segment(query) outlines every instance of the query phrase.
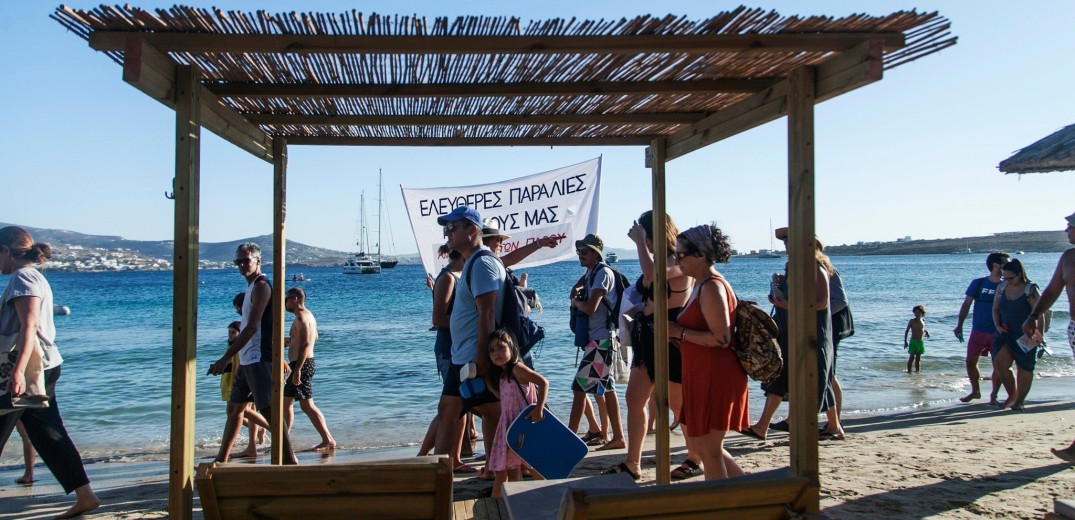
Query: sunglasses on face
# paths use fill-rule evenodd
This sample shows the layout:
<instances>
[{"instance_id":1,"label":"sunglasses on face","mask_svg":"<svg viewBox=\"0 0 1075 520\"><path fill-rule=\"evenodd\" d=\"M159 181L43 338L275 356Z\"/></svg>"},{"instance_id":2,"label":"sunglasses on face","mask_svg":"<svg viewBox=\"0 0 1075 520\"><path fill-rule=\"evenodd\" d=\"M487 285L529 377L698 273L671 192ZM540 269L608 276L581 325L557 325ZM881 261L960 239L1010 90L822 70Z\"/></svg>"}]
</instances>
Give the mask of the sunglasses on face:
<instances>
[{"instance_id":1,"label":"sunglasses on face","mask_svg":"<svg viewBox=\"0 0 1075 520\"><path fill-rule=\"evenodd\" d=\"M677 261L683 261L681 260L688 256L692 256L693 253L682 251L674 251L674 255Z\"/></svg>"},{"instance_id":2,"label":"sunglasses on face","mask_svg":"<svg viewBox=\"0 0 1075 520\"><path fill-rule=\"evenodd\" d=\"M591 250L585 249L577 249L575 253L579 256L586 256L589 252Z\"/></svg>"},{"instance_id":3,"label":"sunglasses on face","mask_svg":"<svg viewBox=\"0 0 1075 520\"><path fill-rule=\"evenodd\" d=\"M233 263L237 266L247 266L251 264L253 259L249 258L243 258L239 259L235 259Z\"/></svg>"},{"instance_id":4,"label":"sunglasses on face","mask_svg":"<svg viewBox=\"0 0 1075 520\"><path fill-rule=\"evenodd\" d=\"M443 231L445 234L449 234L453 232L457 229L464 227L464 224L456 223L451 224L443 225Z\"/></svg>"}]
</instances>

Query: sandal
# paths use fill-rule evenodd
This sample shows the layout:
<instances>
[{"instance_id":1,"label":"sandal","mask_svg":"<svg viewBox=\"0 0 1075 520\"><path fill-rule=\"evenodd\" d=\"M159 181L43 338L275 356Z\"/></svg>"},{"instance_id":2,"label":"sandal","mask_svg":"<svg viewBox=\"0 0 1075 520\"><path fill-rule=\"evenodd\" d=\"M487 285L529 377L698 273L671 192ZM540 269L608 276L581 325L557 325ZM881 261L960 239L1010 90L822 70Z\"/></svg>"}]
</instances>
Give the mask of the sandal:
<instances>
[{"instance_id":1,"label":"sandal","mask_svg":"<svg viewBox=\"0 0 1075 520\"><path fill-rule=\"evenodd\" d=\"M580 438L583 442L589 446L595 446L605 444L606 440L604 435L600 432L588 432Z\"/></svg>"},{"instance_id":2,"label":"sandal","mask_svg":"<svg viewBox=\"0 0 1075 520\"><path fill-rule=\"evenodd\" d=\"M671 472L671 480L685 480L702 474L703 472L699 466L691 460L687 459L678 467Z\"/></svg>"},{"instance_id":3,"label":"sandal","mask_svg":"<svg viewBox=\"0 0 1075 520\"><path fill-rule=\"evenodd\" d=\"M632 477L632 479L636 481L640 479L640 474L632 471L630 469L625 463L620 463L608 469L604 474L609 475L617 474L621 473L625 473Z\"/></svg>"}]
</instances>

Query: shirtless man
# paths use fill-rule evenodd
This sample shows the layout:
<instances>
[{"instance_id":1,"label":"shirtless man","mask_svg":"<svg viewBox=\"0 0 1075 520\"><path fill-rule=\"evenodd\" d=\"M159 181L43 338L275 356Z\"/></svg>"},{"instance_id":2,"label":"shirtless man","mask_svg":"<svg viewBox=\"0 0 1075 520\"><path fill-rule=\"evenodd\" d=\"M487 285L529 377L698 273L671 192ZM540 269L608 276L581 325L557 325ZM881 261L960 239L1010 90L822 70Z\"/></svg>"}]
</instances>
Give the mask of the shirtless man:
<instances>
[{"instance_id":1,"label":"shirtless man","mask_svg":"<svg viewBox=\"0 0 1075 520\"><path fill-rule=\"evenodd\" d=\"M1062 254L1055 272L1049 283L1042 293L1023 326L1023 332L1029 336L1043 332L1038 329L1039 318L1058 300L1062 289L1066 289L1069 302L1069 316L1075 309L1075 248L1067 250ZM1051 453L1068 462L1075 462L1075 440L1069 447L1059 450L1053 448ZM1069 243L1075 244L1075 213L1066 217L1067 225L1065 230ZM1075 320L1070 320L1068 325L1067 332L1069 343L1075 353Z\"/></svg>"},{"instance_id":2,"label":"shirtless man","mask_svg":"<svg viewBox=\"0 0 1075 520\"><path fill-rule=\"evenodd\" d=\"M297 399L301 408L322 438L321 443L314 447L313 451L328 451L336 449L336 444L328 429L324 416L313 402L312 379L316 370L313 350L318 337L316 320L313 315L305 306L306 293L300 287L293 287L285 293L285 309L296 316L290 330L288 343L290 374L284 386L284 412L289 431L294 419L293 403Z\"/></svg>"}]
</instances>

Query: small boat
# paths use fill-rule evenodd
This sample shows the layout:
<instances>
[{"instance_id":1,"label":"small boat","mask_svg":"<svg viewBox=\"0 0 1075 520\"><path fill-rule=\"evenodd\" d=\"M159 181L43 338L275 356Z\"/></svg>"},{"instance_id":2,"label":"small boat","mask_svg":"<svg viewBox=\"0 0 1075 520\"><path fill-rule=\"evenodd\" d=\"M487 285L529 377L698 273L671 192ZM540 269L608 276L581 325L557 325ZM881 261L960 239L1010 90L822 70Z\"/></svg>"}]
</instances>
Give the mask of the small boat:
<instances>
[{"instance_id":1,"label":"small boat","mask_svg":"<svg viewBox=\"0 0 1075 520\"><path fill-rule=\"evenodd\" d=\"M1017 255L1021 255L1025 254L1023 250L1022 252L1020 249L1020 251L1016 251L1015 254Z\"/></svg>"},{"instance_id":2,"label":"small boat","mask_svg":"<svg viewBox=\"0 0 1075 520\"><path fill-rule=\"evenodd\" d=\"M297 276L292 276L289 280L289 281L294 282L301 282L310 281L310 278L306 277L303 273L301 273Z\"/></svg>"},{"instance_id":3,"label":"small boat","mask_svg":"<svg viewBox=\"0 0 1075 520\"><path fill-rule=\"evenodd\" d=\"M398 260L381 260L379 263L382 268L388 269L396 267L399 262Z\"/></svg>"},{"instance_id":4,"label":"small boat","mask_svg":"<svg viewBox=\"0 0 1075 520\"><path fill-rule=\"evenodd\" d=\"M619 259L618 254L613 251L606 252L605 262L609 264L617 263Z\"/></svg>"},{"instance_id":5,"label":"small boat","mask_svg":"<svg viewBox=\"0 0 1075 520\"><path fill-rule=\"evenodd\" d=\"M758 251L757 258L765 258L769 259L774 258L781 258L784 256L778 252L770 250L763 250Z\"/></svg>"}]
</instances>

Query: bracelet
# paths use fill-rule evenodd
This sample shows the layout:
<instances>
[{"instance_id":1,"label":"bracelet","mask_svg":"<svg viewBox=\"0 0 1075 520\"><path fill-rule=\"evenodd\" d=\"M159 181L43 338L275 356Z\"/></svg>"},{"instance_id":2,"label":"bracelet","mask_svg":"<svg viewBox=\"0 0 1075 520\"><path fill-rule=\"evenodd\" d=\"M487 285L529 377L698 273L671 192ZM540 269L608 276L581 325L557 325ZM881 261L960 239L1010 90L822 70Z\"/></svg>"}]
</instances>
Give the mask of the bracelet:
<instances>
[{"instance_id":1,"label":"bracelet","mask_svg":"<svg viewBox=\"0 0 1075 520\"><path fill-rule=\"evenodd\" d=\"M686 330L686 329L681 327L681 333L679 339L680 342L683 342Z\"/></svg>"}]
</instances>

